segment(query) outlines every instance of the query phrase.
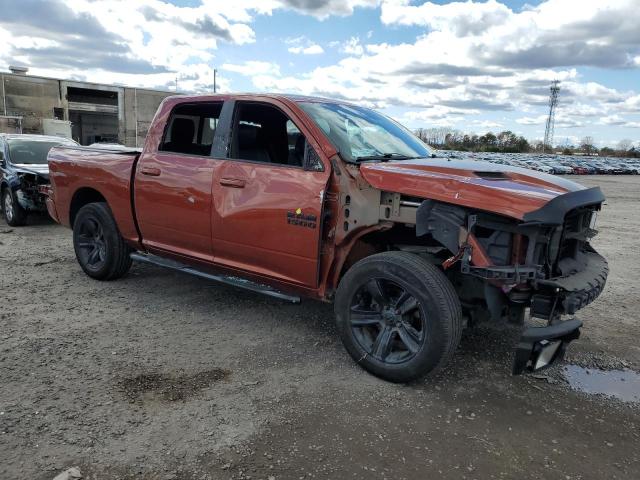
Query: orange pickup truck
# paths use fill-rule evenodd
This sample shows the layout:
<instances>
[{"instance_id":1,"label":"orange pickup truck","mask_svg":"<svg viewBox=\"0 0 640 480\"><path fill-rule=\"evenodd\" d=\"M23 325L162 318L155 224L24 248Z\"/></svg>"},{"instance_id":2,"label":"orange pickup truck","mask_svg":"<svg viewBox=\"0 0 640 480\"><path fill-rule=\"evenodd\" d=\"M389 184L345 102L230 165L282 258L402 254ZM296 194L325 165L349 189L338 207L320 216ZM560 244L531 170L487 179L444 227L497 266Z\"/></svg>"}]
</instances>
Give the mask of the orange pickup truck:
<instances>
[{"instance_id":1,"label":"orange pickup truck","mask_svg":"<svg viewBox=\"0 0 640 480\"><path fill-rule=\"evenodd\" d=\"M570 341L578 337L582 323L577 319L562 320L595 299L603 289L608 271L607 263L589 244L603 199L602 191L538 172L482 162L440 159L409 131L391 119L362 106L326 99L287 95L172 96L162 103L151 125L142 152L59 146L49 152L50 185L46 190L48 211L55 220L73 229L73 242L78 262L87 275L98 280L114 280L126 274L134 261L151 263L295 302L307 297L334 303L339 334L348 352L358 364L379 377L396 382L411 381L443 367L455 352L463 328L485 320L525 324L525 311L547 324L525 328L515 352L513 373L540 369L561 357Z\"/></svg>"}]
</instances>

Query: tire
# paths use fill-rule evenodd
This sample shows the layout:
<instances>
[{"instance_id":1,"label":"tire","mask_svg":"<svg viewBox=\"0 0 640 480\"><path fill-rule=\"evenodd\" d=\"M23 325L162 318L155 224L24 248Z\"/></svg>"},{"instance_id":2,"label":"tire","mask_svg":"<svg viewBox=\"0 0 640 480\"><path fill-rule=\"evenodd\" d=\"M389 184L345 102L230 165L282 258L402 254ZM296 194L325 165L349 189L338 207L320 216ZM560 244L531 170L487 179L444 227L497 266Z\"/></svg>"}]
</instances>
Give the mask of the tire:
<instances>
[{"instance_id":1,"label":"tire","mask_svg":"<svg viewBox=\"0 0 640 480\"><path fill-rule=\"evenodd\" d=\"M26 225L27 217L27 211L19 205L16 195L11 189L7 187L2 192L2 208L5 218L7 224L14 227Z\"/></svg>"},{"instance_id":2,"label":"tire","mask_svg":"<svg viewBox=\"0 0 640 480\"><path fill-rule=\"evenodd\" d=\"M98 280L115 280L125 275L131 267L132 261L130 257L131 249L125 242L118 229L112 214L106 203L101 202L87 204L80 209L73 224L73 240L76 257L83 271L89 276Z\"/></svg>"},{"instance_id":3,"label":"tire","mask_svg":"<svg viewBox=\"0 0 640 480\"><path fill-rule=\"evenodd\" d=\"M434 373L450 361L459 343L462 329L462 309L456 292L453 286L441 271L421 257L411 253L394 251L376 254L361 260L352 266L343 277L336 292L335 309L338 331L345 347L354 360L367 371L385 380L398 383L413 381Z\"/></svg>"}]
</instances>

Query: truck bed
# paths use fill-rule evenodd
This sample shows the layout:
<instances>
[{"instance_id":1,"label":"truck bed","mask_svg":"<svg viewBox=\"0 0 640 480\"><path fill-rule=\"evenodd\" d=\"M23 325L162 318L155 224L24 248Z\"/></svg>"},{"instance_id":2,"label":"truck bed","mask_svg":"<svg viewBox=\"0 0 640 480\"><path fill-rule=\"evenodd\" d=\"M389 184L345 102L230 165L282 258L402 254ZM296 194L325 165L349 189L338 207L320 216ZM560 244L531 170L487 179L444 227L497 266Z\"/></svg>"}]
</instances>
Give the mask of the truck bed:
<instances>
[{"instance_id":1,"label":"truck bed","mask_svg":"<svg viewBox=\"0 0 640 480\"><path fill-rule=\"evenodd\" d=\"M122 236L129 242L138 242L139 238L132 206L132 177L140 152L135 150L128 151L86 147L56 147L50 150L48 157L51 187L47 201L47 207L50 214L58 223L71 227L77 210L77 205L81 205L83 198L90 197L95 201L105 200L111 209Z\"/></svg>"}]
</instances>

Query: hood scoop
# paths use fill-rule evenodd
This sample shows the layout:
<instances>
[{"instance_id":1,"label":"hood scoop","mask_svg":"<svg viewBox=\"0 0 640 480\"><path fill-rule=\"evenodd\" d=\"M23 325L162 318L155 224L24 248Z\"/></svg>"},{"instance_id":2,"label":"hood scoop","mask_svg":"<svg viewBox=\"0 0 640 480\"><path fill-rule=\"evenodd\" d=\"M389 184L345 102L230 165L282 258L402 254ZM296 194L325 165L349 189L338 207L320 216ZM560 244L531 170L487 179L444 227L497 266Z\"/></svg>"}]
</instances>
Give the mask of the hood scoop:
<instances>
[{"instance_id":1,"label":"hood scoop","mask_svg":"<svg viewBox=\"0 0 640 480\"><path fill-rule=\"evenodd\" d=\"M504 172L500 171L474 171L473 174L478 177L489 180L507 180L511 178Z\"/></svg>"}]
</instances>

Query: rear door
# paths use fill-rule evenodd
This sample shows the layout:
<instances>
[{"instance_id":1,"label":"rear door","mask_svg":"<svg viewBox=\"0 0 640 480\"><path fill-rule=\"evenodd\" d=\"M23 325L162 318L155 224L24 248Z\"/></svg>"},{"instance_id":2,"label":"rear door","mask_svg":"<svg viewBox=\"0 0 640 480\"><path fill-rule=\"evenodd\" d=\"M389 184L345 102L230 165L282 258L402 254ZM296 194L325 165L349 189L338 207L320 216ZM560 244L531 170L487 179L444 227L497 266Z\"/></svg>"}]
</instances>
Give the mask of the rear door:
<instances>
[{"instance_id":1,"label":"rear door","mask_svg":"<svg viewBox=\"0 0 640 480\"><path fill-rule=\"evenodd\" d=\"M222 101L188 103L176 105L169 116L163 137L156 152L143 153L138 163L135 181L135 204L137 217L144 244L147 248L163 250L212 262L211 229L211 190L215 161L211 155L213 140L223 106Z\"/></svg>"},{"instance_id":2,"label":"rear door","mask_svg":"<svg viewBox=\"0 0 640 480\"><path fill-rule=\"evenodd\" d=\"M313 287L317 286L320 233L323 198L329 174L318 154L318 147L305 130L296 115L283 105L276 106L268 103L237 101L232 125L230 148L226 160L221 161L214 172L213 219L214 256L216 263L272 277L282 281Z\"/></svg>"}]
</instances>

